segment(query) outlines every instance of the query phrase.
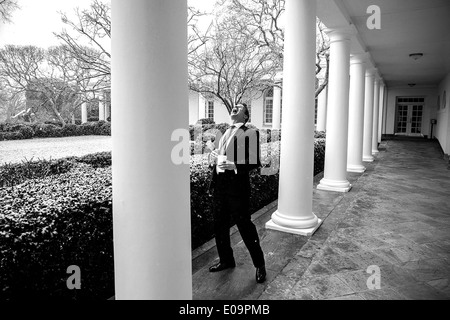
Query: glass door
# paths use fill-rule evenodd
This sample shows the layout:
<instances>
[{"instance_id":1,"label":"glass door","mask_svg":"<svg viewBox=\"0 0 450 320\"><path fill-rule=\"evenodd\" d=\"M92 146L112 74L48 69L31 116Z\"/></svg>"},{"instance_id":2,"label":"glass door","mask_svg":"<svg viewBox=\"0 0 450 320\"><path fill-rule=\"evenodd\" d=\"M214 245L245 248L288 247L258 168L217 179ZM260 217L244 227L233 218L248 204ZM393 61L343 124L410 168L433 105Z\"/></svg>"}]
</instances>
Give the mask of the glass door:
<instances>
[{"instance_id":1,"label":"glass door","mask_svg":"<svg viewBox=\"0 0 450 320\"><path fill-rule=\"evenodd\" d=\"M397 98L396 126L395 134L398 135L419 136L423 136L422 131L422 122L424 107L424 98Z\"/></svg>"}]
</instances>

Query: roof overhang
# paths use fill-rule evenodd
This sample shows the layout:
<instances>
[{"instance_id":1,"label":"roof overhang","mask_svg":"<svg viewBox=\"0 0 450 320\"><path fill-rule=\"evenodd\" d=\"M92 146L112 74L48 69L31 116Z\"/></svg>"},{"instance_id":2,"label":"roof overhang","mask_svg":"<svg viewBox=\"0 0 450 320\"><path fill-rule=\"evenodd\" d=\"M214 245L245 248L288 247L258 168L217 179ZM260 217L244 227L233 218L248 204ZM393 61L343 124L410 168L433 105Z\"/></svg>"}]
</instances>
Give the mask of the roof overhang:
<instances>
[{"instance_id":1,"label":"roof overhang","mask_svg":"<svg viewBox=\"0 0 450 320\"><path fill-rule=\"evenodd\" d=\"M436 87L439 83L450 71L450 1L446 0L338 0L317 0L317 15L327 28L353 28L357 31L351 41L351 54L368 53L371 67L377 68L379 74L388 87L406 87L411 83L425 87ZM380 29L368 29L367 22L372 13L367 11L372 4L380 7ZM410 59L409 54L417 52L423 53L423 58L416 60Z\"/></svg>"}]
</instances>

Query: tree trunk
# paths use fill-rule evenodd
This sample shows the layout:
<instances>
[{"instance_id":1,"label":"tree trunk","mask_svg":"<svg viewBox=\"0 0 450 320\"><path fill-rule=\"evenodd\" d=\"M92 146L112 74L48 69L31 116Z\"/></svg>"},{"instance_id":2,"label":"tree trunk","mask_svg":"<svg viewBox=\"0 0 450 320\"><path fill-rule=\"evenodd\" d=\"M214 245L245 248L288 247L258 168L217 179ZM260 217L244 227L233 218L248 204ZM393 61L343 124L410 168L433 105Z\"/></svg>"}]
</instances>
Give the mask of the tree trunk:
<instances>
[{"instance_id":1,"label":"tree trunk","mask_svg":"<svg viewBox=\"0 0 450 320\"><path fill-rule=\"evenodd\" d=\"M55 105L51 100L50 102L51 108L54 114L58 119L61 123L63 128L66 124L60 113L58 111Z\"/></svg>"}]
</instances>

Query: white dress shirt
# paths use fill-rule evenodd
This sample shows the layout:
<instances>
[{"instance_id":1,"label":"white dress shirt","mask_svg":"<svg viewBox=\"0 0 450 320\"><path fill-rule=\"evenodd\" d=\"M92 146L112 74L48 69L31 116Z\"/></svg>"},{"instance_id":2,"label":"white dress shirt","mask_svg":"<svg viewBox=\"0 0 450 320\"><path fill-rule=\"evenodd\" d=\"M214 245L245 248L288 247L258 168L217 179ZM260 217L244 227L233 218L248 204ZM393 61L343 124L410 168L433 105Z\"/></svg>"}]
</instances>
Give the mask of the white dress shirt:
<instances>
[{"instance_id":1,"label":"white dress shirt","mask_svg":"<svg viewBox=\"0 0 450 320\"><path fill-rule=\"evenodd\" d=\"M227 148L229 144L232 140L236 133L244 124L245 123L234 123L236 124L232 124L229 126L233 125L236 127L234 128L233 128L230 136L227 141L222 142L225 143L225 149ZM216 169L218 174L220 174L218 165L217 164ZM237 169L238 168L234 169L235 174L237 174Z\"/></svg>"}]
</instances>

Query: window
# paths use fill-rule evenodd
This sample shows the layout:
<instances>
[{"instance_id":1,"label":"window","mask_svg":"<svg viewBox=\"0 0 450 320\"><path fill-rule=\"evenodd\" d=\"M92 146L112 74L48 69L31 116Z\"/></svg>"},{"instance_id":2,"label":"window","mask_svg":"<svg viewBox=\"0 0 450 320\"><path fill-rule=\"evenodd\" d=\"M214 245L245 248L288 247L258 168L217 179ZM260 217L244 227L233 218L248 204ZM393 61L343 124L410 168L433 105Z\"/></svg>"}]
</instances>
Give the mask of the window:
<instances>
[{"instance_id":1,"label":"window","mask_svg":"<svg viewBox=\"0 0 450 320\"><path fill-rule=\"evenodd\" d=\"M315 101L315 118L314 122L316 126L317 125L317 121L318 105L318 98L316 98Z\"/></svg>"},{"instance_id":2,"label":"window","mask_svg":"<svg viewBox=\"0 0 450 320\"><path fill-rule=\"evenodd\" d=\"M273 118L273 88L270 88L265 92L264 97L264 124L272 124Z\"/></svg>"},{"instance_id":3,"label":"window","mask_svg":"<svg viewBox=\"0 0 450 320\"><path fill-rule=\"evenodd\" d=\"M212 100L207 100L205 104L205 109L206 107L205 114L206 118L209 119L214 120L214 101Z\"/></svg>"}]
</instances>

